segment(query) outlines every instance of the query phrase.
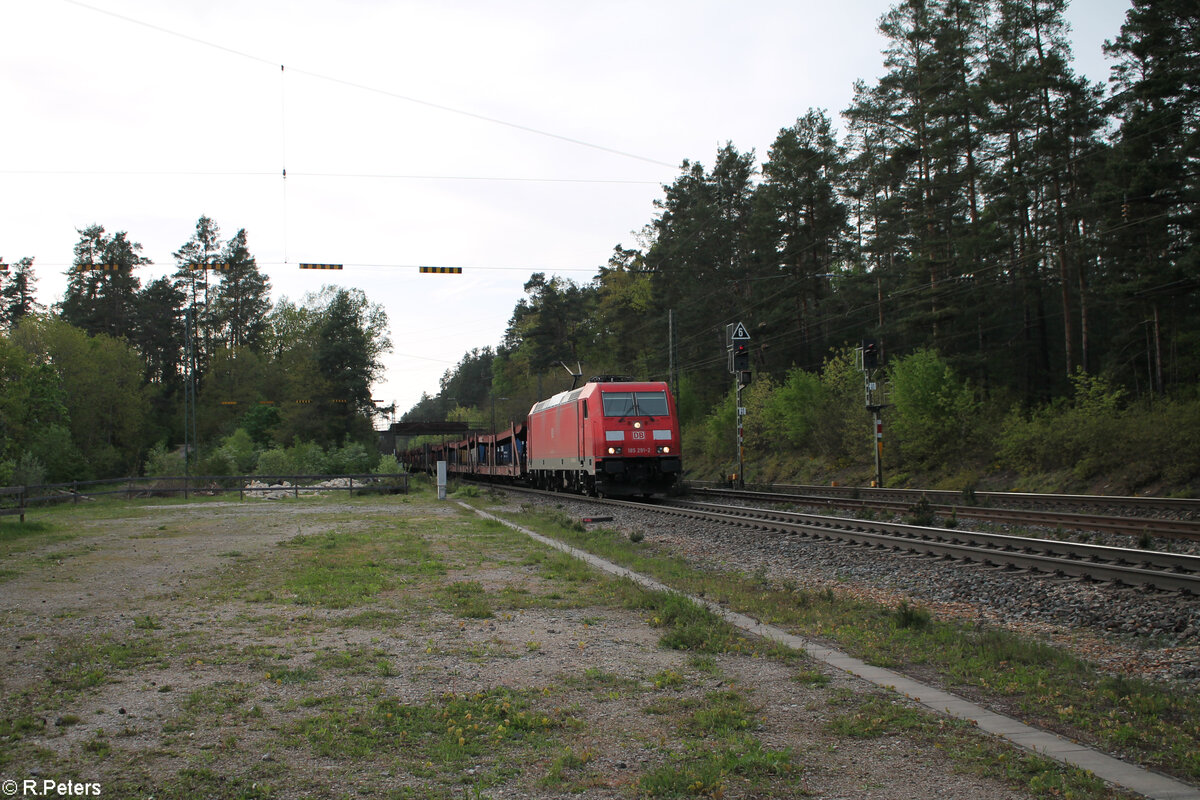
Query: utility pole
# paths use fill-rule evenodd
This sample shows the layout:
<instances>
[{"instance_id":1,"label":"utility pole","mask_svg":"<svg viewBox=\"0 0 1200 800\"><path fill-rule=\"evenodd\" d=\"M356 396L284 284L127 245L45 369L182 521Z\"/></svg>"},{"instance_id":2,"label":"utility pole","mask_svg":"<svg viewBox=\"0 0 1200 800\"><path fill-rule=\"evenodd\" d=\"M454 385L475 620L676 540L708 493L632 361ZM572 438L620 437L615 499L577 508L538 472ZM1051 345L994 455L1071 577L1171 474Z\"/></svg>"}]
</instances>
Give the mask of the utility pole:
<instances>
[{"instance_id":1,"label":"utility pole","mask_svg":"<svg viewBox=\"0 0 1200 800\"><path fill-rule=\"evenodd\" d=\"M185 467L184 496L186 500L189 493L191 449L197 445L196 420L195 363L195 347L193 323L195 303L185 311L184 407L184 445Z\"/></svg>"},{"instance_id":2,"label":"utility pole","mask_svg":"<svg viewBox=\"0 0 1200 800\"><path fill-rule=\"evenodd\" d=\"M674 315L673 309L668 309L668 381L670 389L677 402L679 398L678 376L676 370L675 334Z\"/></svg>"},{"instance_id":3,"label":"utility pole","mask_svg":"<svg viewBox=\"0 0 1200 800\"><path fill-rule=\"evenodd\" d=\"M750 384L751 378L748 344L750 337L743 323L739 322L726 325L729 372L734 375L737 418L736 428L737 446L737 461L736 488L744 489L744 418L747 412L741 401L741 390Z\"/></svg>"}]
</instances>

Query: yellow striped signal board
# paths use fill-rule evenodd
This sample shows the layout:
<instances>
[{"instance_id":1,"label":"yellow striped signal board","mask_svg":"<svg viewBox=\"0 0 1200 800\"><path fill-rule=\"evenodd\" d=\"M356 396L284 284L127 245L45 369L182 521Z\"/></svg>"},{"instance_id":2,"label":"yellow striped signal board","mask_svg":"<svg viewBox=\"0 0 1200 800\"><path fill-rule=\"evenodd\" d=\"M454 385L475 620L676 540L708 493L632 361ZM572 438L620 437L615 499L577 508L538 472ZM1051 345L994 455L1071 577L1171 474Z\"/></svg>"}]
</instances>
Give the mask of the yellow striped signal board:
<instances>
[{"instance_id":1,"label":"yellow striped signal board","mask_svg":"<svg viewBox=\"0 0 1200 800\"><path fill-rule=\"evenodd\" d=\"M201 263L197 264L187 264L186 267L191 270L226 270L230 269L232 265L225 263Z\"/></svg>"},{"instance_id":2,"label":"yellow striped signal board","mask_svg":"<svg viewBox=\"0 0 1200 800\"><path fill-rule=\"evenodd\" d=\"M9 264L2 262L0 262L0 272L7 272L9 268Z\"/></svg>"},{"instance_id":3,"label":"yellow striped signal board","mask_svg":"<svg viewBox=\"0 0 1200 800\"><path fill-rule=\"evenodd\" d=\"M420 273L453 274L461 274L463 270L461 267L446 267L420 266L419 269Z\"/></svg>"},{"instance_id":4,"label":"yellow striped signal board","mask_svg":"<svg viewBox=\"0 0 1200 800\"><path fill-rule=\"evenodd\" d=\"M121 264L80 264L75 266L76 271L80 272L89 271L118 271L124 268Z\"/></svg>"},{"instance_id":5,"label":"yellow striped signal board","mask_svg":"<svg viewBox=\"0 0 1200 800\"><path fill-rule=\"evenodd\" d=\"M343 264L329 264L307 263L299 263L299 269L333 270L343 270Z\"/></svg>"}]
</instances>

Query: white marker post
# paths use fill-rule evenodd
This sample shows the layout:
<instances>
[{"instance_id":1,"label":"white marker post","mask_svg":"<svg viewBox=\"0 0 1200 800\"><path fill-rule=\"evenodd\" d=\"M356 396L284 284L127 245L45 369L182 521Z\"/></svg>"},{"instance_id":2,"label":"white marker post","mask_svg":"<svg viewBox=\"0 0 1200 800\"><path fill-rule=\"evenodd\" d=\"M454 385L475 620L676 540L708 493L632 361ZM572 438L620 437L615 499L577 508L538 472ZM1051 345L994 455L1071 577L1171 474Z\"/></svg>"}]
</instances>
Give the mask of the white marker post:
<instances>
[{"instance_id":1,"label":"white marker post","mask_svg":"<svg viewBox=\"0 0 1200 800\"><path fill-rule=\"evenodd\" d=\"M447 474L447 461L437 461L437 478L438 500L446 500Z\"/></svg>"}]
</instances>

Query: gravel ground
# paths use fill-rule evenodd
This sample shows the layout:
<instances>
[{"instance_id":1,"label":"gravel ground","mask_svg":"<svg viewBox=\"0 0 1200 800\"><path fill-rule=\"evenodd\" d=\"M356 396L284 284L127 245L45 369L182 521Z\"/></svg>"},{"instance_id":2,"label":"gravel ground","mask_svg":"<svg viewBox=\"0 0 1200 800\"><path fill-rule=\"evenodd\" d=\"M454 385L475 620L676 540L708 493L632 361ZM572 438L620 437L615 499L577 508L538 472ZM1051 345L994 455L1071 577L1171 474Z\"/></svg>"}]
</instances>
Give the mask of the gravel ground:
<instances>
[{"instance_id":1,"label":"gravel ground","mask_svg":"<svg viewBox=\"0 0 1200 800\"><path fill-rule=\"evenodd\" d=\"M1105 670L1156 679L1171 679L1200 687L1200 598L1002 570L981 566L964 566L926 558L875 551L857 546L816 541L719 524L691 521L681 524L679 519L636 509L604 507L602 512L585 500L513 494L515 503L557 506L573 516L601 513L614 519L603 524L627 532L636 530L694 562L721 569L761 575L814 588L829 587L893 606L902 600L923 605L937 617L982 621L1029 634L1075 651ZM1129 546L1126 538L1111 543Z\"/></svg>"},{"instance_id":2,"label":"gravel ground","mask_svg":"<svg viewBox=\"0 0 1200 800\"><path fill-rule=\"evenodd\" d=\"M2 729L0 780L80 777L116 797L464 797L556 800L564 796L616 800L635 797L638 777L669 764L685 709L700 708L713 692L739 692L756 707L753 735L764 746L792 751L807 797L871 800L921 800L934 797L1016 800L1031 794L973 774L920 738L900 733L864 739L829 731L828 724L849 710L838 693L857 701L871 689L845 673L830 674L828 686L797 681L795 666L745 653L715 656L713 671L692 667L686 653L659 646L660 635L639 611L606 606L558 608L533 605L486 618L457 618L435 600L440 585L473 580L491 594L509 589L538 594L556 583L503 544L463 544L460 527L467 524L457 504L382 500L348 506L340 499L312 498L290 503L259 501L131 508L127 516L79 520L80 538L37 545L17 555L22 569L0 581L0 723L12 714L25 722ZM486 750L455 774L440 765L418 776L401 741L353 756L323 750L302 731L317 730L341 741L380 697L418 706L436 704L446 691L469 694L496 687L533 694L579 721L556 732L553 751L524 750L531 761L506 779ZM424 544L450 566L446 574L416 578L343 609L290 601L287 579L315 550L279 547L296 536L362 532L382 523L418 532ZM571 785L546 785L552 761L564 751L589 757L567 771ZM143 641L146 655L123 665L93 648ZM725 796L751 799L783 793L734 777ZM628 521L660 539L689 539L638 515ZM66 690L65 678L99 669L95 684ZM329 658L367 654L369 662L339 666ZM655 675L680 677L678 685L656 686ZM498 782L483 788L472 786L477 773ZM617 677L613 685L588 674Z\"/></svg>"}]
</instances>

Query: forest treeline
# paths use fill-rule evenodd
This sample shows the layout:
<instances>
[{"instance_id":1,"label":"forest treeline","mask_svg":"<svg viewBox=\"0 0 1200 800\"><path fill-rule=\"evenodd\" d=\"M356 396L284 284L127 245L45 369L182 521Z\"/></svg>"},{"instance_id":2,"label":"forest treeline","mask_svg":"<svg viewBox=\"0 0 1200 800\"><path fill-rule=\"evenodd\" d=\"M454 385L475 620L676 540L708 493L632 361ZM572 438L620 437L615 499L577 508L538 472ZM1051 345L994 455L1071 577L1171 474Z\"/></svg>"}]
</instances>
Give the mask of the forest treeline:
<instances>
[{"instance_id":1,"label":"forest treeline","mask_svg":"<svg viewBox=\"0 0 1200 800\"><path fill-rule=\"evenodd\" d=\"M285 298L271 304L269 280L259 271L243 230L223 241L217 223L202 215L191 238L174 253L176 272L143 285L133 269L148 262L126 232L109 233L98 224L80 230L64 296L51 310L36 303L34 259L18 260L0 286L0 486L148 474L206 474L364 472L377 466L370 384L380 376L382 353L389 348L386 313L359 290L328 286L296 303Z\"/></svg>"},{"instance_id":2,"label":"forest treeline","mask_svg":"<svg viewBox=\"0 0 1200 800\"><path fill-rule=\"evenodd\" d=\"M1104 45L1113 67L1107 88L1074 73L1062 0L904 0L883 17L885 74L874 82L859 81L839 132L825 110L808 110L779 132L764 160L727 143L708 166L686 159L633 246L618 245L588 285L535 273L497 346L470 352L405 419L459 418L487 429L493 418L520 419L531 402L569 384L568 368L671 380L679 396L691 464L716 473L734 456L732 380L726 370L725 325L740 320L750 332L755 382L749 391L748 442L763 477L773 477L775 461L819 460L824 470L870 461L873 451L853 349L864 339L878 341L886 366L888 456L893 473L933 468L940 458L971 464L969 471L1005 466L1024 471L1065 469L1086 481L1131 450L1142 458L1131 483L1186 482L1200 476L1195 457L1170 447L1169 425L1200 421L1200 266L1196 252L1200 181L1200 9L1185 0L1134 0L1118 36Z\"/></svg>"},{"instance_id":3,"label":"forest treeline","mask_svg":"<svg viewBox=\"0 0 1200 800\"><path fill-rule=\"evenodd\" d=\"M728 142L708 165L685 159L634 242L619 244L588 284L534 273L497 346L470 351L404 419L461 419L482 430L522 418L532 403L570 384L567 370L670 380L679 399L689 468L697 475L726 473L734 461L735 400L726 366L725 325L741 321L751 333L753 381L744 394L749 479L870 474L874 443L854 350L866 338L879 343L885 368L885 476L894 483L919 474L964 482L999 468L1084 483L1119 469L1128 487L1197 485L1200 454L1181 443L1200 420L1200 270L1196 252L1200 178L1200 9L1185 0L1134 0L1118 35L1105 45L1113 66L1107 86L1090 83L1072 69L1063 0L903 0L882 18L885 71L878 80L858 82L839 131L826 110L807 109L779 133L763 159ZM81 229L65 296L49 310L34 303L34 260L19 259L0 278L0 484L176 471L183 441L201 444L193 462L200 472L317 471L334 465L357 471L373 464L370 390L388 343L386 315L359 290L331 287L301 300L272 302L243 230L224 240L214 220L203 217L175 255L176 273L141 286L133 268L147 262L135 240L97 225Z\"/></svg>"}]
</instances>

